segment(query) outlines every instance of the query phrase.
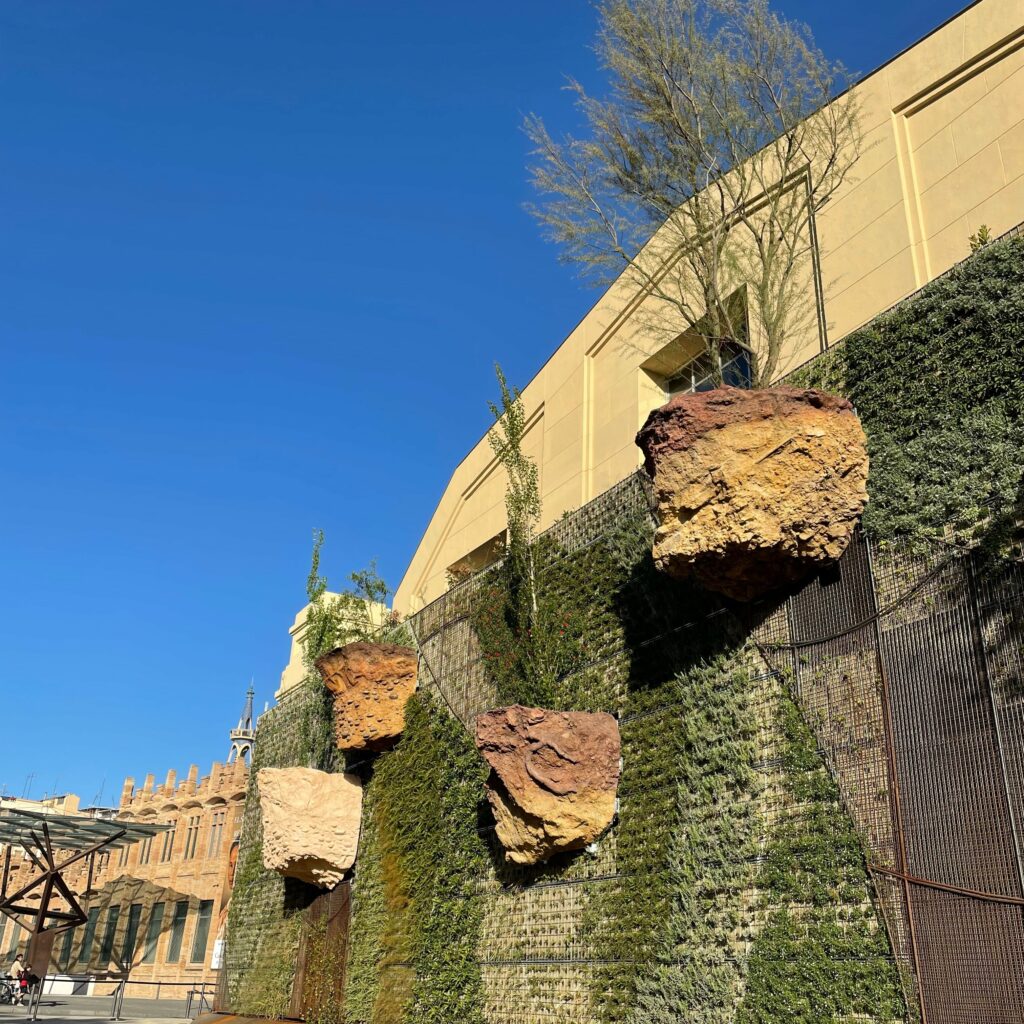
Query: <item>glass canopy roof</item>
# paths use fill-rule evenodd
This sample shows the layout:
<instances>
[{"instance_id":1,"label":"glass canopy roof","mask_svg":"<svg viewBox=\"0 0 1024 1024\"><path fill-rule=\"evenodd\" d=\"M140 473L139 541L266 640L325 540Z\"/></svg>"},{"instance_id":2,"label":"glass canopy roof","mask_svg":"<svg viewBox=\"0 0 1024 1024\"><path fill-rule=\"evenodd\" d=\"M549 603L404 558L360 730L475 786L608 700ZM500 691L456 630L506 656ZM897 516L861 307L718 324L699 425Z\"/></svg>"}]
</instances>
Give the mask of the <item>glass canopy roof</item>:
<instances>
[{"instance_id":1,"label":"glass canopy roof","mask_svg":"<svg viewBox=\"0 0 1024 1024\"><path fill-rule=\"evenodd\" d=\"M24 810L6 808L0 810L0 843L38 846L36 837L42 839L45 831L53 848L68 850L86 849L107 840L103 845L108 849L117 849L168 830L172 826L164 824L144 824L116 819L105 819L69 815L47 814Z\"/></svg>"}]
</instances>

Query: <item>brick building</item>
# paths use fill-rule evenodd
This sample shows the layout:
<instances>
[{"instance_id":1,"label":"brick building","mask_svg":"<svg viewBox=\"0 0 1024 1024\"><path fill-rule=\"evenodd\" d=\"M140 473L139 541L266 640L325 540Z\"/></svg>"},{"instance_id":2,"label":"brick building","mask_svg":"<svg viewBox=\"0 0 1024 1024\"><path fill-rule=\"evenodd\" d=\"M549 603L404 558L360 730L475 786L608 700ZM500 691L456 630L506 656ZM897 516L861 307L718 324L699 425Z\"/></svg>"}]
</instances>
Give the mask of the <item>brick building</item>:
<instances>
[{"instance_id":1,"label":"brick building","mask_svg":"<svg viewBox=\"0 0 1024 1024\"><path fill-rule=\"evenodd\" d=\"M151 773L138 789L133 778L126 778L116 816L129 821L170 824L171 830L121 849L98 854L91 866L85 861L67 879L88 913L88 922L57 935L47 973L60 975L129 976L128 995L154 995L153 983L199 984L216 982L216 941L223 928L229 902L253 739L252 690L238 725L231 733L231 749L227 763L214 763L209 774L200 778L195 764L182 781L170 770L163 784L157 786ZM6 964L18 949L25 950L27 933L11 921L0 923L0 957ZM12 890L33 875L31 862L20 859L13 867ZM184 988L161 993L184 997Z\"/></svg>"}]
</instances>

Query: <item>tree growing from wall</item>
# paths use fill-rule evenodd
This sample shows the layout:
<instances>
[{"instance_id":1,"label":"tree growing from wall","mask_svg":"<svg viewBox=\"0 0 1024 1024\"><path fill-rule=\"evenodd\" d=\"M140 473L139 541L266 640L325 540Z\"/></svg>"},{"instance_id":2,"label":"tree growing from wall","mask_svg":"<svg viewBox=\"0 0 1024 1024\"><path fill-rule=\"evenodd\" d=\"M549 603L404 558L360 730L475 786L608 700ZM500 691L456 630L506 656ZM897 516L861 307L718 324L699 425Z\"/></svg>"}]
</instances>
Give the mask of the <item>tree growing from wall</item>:
<instances>
[{"instance_id":1,"label":"tree growing from wall","mask_svg":"<svg viewBox=\"0 0 1024 1024\"><path fill-rule=\"evenodd\" d=\"M747 345L754 351L753 383L764 387L778 375L788 340L806 331L817 314L812 269L815 215L848 177L862 145L857 106L841 66L827 59L815 45L809 30L770 10L766 0L602 0L596 52L609 83L605 98L594 97L573 79L569 84L587 128L585 137L555 140L539 116L529 115L524 127L535 148L532 181L542 200L531 208L548 237L561 246L563 258L605 283L621 275L631 298L639 289L649 297L642 307L643 326L670 341L690 327L701 340L720 382L724 343Z\"/></svg>"},{"instance_id":2,"label":"tree growing from wall","mask_svg":"<svg viewBox=\"0 0 1024 1024\"><path fill-rule=\"evenodd\" d=\"M328 593L328 579L320 573L320 554L324 539L323 530L314 530L313 548L306 590L309 605L302 637L304 660L308 672L314 672L314 663L319 656L336 647L356 641L378 642L396 623L396 617L386 609L393 592L378 574L375 561L371 561L367 568L352 572L349 578L352 586L336 594Z\"/></svg>"},{"instance_id":3,"label":"tree growing from wall","mask_svg":"<svg viewBox=\"0 0 1024 1024\"><path fill-rule=\"evenodd\" d=\"M507 525L504 558L498 571L484 586L485 597L474 610L474 624L488 666L503 700L552 707L556 682L578 659L578 622L540 585L545 561L551 555L550 545L537 535L541 512L538 466L522 449L528 423L519 389L509 385L500 366L495 365L501 404L488 403L495 422L488 436L489 445L506 473L505 505Z\"/></svg>"}]
</instances>

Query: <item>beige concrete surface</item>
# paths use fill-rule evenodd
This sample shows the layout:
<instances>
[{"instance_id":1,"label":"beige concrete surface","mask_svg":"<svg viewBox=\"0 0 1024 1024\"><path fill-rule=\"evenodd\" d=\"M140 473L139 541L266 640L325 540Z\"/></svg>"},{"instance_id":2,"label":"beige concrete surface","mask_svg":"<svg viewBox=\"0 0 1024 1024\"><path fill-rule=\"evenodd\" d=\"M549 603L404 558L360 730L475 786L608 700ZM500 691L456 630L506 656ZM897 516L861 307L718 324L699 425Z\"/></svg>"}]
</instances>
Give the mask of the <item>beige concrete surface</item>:
<instances>
[{"instance_id":1,"label":"beige concrete surface","mask_svg":"<svg viewBox=\"0 0 1024 1024\"><path fill-rule=\"evenodd\" d=\"M1024 1L980 0L856 85L866 146L850 178L816 217L825 323L812 323L783 356L780 374L795 367L923 285L969 254L969 235L984 223L996 236L1024 220ZM644 299L620 281L610 288L556 350L523 391L529 426L524 449L538 463L545 527L634 471L641 461L633 438L650 410L666 401L666 361L672 354L642 330L638 313ZM394 607L403 614L413 613L445 591L448 571L491 543L505 528L503 472L482 437L457 465L398 588Z\"/></svg>"}]
</instances>

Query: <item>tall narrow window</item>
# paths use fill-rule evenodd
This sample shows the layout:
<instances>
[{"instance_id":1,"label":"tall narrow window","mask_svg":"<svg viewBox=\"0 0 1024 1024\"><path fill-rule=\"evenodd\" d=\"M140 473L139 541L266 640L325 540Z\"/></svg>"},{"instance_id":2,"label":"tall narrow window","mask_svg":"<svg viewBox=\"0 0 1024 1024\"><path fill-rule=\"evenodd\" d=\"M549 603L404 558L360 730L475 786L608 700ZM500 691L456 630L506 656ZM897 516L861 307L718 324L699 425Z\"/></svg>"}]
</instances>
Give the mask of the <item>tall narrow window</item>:
<instances>
[{"instance_id":1,"label":"tall narrow window","mask_svg":"<svg viewBox=\"0 0 1024 1024\"><path fill-rule=\"evenodd\" d=\"M205 960L206 948L209 936L212 915L213 901L209 900L200 902L199 913L190 958L190 963L201 963Z\"/></svg>"},{"instance_id":2,"label":"tall narrow window","mask_svg":"<svg viewBox=\"0 0 1024 1024\"><path fill-rule=\"evenodd\" d=\"M223 833L226 817L226 811L222 810L214 813L212 818L210 835L207 855L208 859L220 855Z\"/></svg>"},{"instance_id":3,"label":"tall narrow window","mask_svg":"<svg viewBox=\"0 0 1024 1024\"><path fill-rule=\"evenodd\" d=\"M89 910L87 920L84 926L81 945L80 945L77 959L79 963L88 963L90 959L99 912L99 907L94 907Z\"/></svg>"},{"instance_id":4,"label":"tall narrow window","mask_svg":"<svg viewBox=\"0 0 1024 1024\"><path fill-rule=\"evenodd\" d=\"M123 868L127 864L130 845L121 846L119 853L118 866Z\"/></svg>"},{"instance_id":5,"label":"tall narrow window","mask_svg":"<svg viewBox=\"0 0 1024 1024\"><path fill-rule=\"evenodd\" d=\"M140 847L139 864L144 866L150 862L153 840L153 836L149 836L142 840Z\"/></svg>"},{"instance_id":6,"label":"tall narrow window","mask_svg":"<svg viewBox=\"0 0 1024 1024\"><path fill-rule=\"evenodd\" d=\"M183 940L188 911L188 900L182 900L175 904L171 928L170 941L166 959L168 963L180 961Z\"/></svg>"},{"instance_id":7,"label":"tall narrow window","mask_svg":"<svg viewBox=\"0 0 1024 1024\"><path fill-rule=\"evenodd\" d=\"M136 949L143 905L138 902L130 906L126 931L122 948L121 961L125 968L130 968L133 962Z\"/></svg>"},{"instance_id":8,"label":"tall narrow window","mask_svg":"<svg viewBox=\"0 0 1024 1024\"><path fill-rule=\"evenodd\" d=\"M172 855L176 831L176 822L171 824L171 828L163 834L163 843L161 851L160 862L163 863L170 861Z\"/></svg>"},{"instance_id":9,"label":"tall narrow window","mask_svg":"<svg viewBox=\"0 0 1024 1024\"><path fill-rule=\"evenodd\" d=\"M148 924L142 963L154 963L156 959L158 942L161 931L165 904L158 903L153 906Z\"/></svg>"},{"instance_id":10,"label":"tall narrow window","mask_svg":"<svg viewBox=\"0 0 1024 1024\"><path fill-rule=\"evenodd\" d=\"M67 971L70 967L72 954L74 935L74 929L67 929L64 933L58 963L62 970Z\"/></svg>"},{"instance_id":11,"label":"tall narrow window","mask_svg":"<svg viewBox=\"0 0 1024 1024\"><path fill-rule=\"evenodd\" d=\"M120 914L120 906L114 905L108 908L107 918L100 949L100 966L103 970L108 967L113 956L116 932Z\"/></svg>"},{"instance_id":12,"label":"tall narrow window","mask_svg":"<svg viewBox=\"0 0 1024 1024\"><path fill-rule=\"evenodd\" d=\"M187 825L183 855L183 860L190 860L194 858L197 844L200 827L200 815L196 814L189 817Z\"/></svg>"}]
</instances>

